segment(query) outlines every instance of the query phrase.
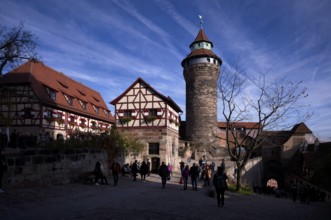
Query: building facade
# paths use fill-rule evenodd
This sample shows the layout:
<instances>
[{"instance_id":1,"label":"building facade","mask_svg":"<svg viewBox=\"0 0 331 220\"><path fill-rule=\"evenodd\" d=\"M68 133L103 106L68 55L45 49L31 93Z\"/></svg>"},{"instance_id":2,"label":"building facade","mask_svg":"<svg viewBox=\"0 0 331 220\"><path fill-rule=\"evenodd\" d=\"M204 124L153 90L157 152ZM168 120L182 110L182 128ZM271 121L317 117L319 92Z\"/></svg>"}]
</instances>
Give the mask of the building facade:
<instances>
[{"instance_id":1,"label":"building facade","mask_svg":"<svg viewBox=\"0 0 331 220\"><path fill-rule=\"evenodd\" d=\"M57 71L52 69L41 62L33 59L4 75L0 79L0 123L2 135L6 132L7 142L12 144L14 147L18 145L18 136L42 138L51 139L63 138L65 139L76 133L100 133L111 128L114 123L114 119L111 113L100 94L96 91L76 81Z\"/></svg>"},{"instance_id":2,"label":"building facade","mask_svg":"<svg viewBox=\"0 0 331 220\"><path fill-rule=\"evenodd\" d=\"M151 160L151 170L156 172L163 161L174 165L179 164L178 157L179 127L181 108L169 97L167 97L158 92L141 78L138 78L131 86L118 97L111 102L115 107L115 115L117 128L122 132L141 141L146 146L143 152L139 155L132 155L126 159L127 164L136 160Z\"/></svg>"}]
</instances>

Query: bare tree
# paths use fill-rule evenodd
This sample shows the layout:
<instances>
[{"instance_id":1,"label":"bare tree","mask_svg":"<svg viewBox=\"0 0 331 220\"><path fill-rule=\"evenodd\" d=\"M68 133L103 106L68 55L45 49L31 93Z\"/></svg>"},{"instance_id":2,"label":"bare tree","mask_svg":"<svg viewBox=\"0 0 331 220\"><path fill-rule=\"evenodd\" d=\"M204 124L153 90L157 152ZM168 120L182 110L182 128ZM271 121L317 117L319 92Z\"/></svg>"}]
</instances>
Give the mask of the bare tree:
<instances>
[{"instance_id":1,"label":"bare tree","mask_svg":"<svg viewBox=\"0 0 331 220\"><path fill-rule=\"evenodd\" d=\"M7 65L9 68L13 68L22 62L22 61L27 60L32 58L36 58L36 54L35 50L37 45L35 36L28 31L24 31L24 22L21 21L17 27L9 28L5 26L0 24L0 76L2 75L4 70Z\"/></svg>"},{"instance_id":2,"label":"bare tree","mask_svg":"<svg viewBox=\"0 0 331 220\"><path fill-rule=\"evenodd\" d=\"M291 121L302 119L298 110L302 107L299 100L307 96L306 89L302 86L302 82L297 83L293 83L285 78L279 78L269 79L262 73L258 79L254 78L248 78L245 73L237 67L233 71L227 72L223 72L219 82L220 97L223 109L222 112L224 118L225 128L225 137L218 136L225 141L228 152L232 160L234 160L237 166L236 185L236 191L240 190L241 186L241 178L243 169L251 157L253 152L260 147L264 140L263 129L272 130L276 128L279 129L285 126L290 126ZM252 128L245 130L241 122L250 122Z\"/></svg>"}]
</instances>

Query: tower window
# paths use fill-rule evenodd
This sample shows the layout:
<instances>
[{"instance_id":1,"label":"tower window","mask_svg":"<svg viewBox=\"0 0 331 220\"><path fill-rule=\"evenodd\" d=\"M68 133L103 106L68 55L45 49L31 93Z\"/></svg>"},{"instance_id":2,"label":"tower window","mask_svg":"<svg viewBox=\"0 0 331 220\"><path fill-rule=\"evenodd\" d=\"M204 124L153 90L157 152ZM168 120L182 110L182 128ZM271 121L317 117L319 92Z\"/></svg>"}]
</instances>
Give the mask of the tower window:
<instances>
[{"instance_id":1,"label":"tower window","mask_svg":"<svg viewBox=\"0 0 331 220\"><path fill-rule=\"evenodd\" d=\"M210 62L210 58L207 58L207 61Z\"/></svg>"}]
</instances>

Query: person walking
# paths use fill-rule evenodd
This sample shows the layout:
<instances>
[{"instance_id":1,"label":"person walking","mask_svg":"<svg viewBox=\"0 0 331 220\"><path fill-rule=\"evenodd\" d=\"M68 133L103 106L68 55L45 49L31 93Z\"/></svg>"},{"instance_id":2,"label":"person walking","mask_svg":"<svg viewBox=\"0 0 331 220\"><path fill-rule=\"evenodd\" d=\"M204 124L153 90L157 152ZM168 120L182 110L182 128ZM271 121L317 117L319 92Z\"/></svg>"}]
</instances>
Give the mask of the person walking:
<instances>
[{"instance_id":1,"label":"person walking","mask_svg":"<svg viewBox=\"0 0 331 220\"><path fill-rule=\"evenodd\" d=\"M114 186L117 186L119 178L119 173L121 172L121 168L119 163L114 161L111 167L113 178L114 182Z\"/></svg>"},{"instance_id":2,"label":"person walking","mask_svg":"<svg viewBox=\"0 0 331 220\"><path fill-rule=\"evenodd\" d=\"M150 171L150 164L151 166L149 159L147 159L147 164L146 162L147 168L147 175L149 178L151 171L150 173L151 169Z\"/></svg>"},{"instance_id":3,"label":"person walking","mask_svg":"<svg viewBox=\"0 0 331 220\"><path fill-rule=\"evenodd\" d=\"M2 149L0 149L0 193L3 193L4 192L2 188L2 181L4 173L8 170L6 160L2 153Z\"/></svg>"},{"instance_id":4,"label":"person walking","mask_svg":"<svg viewBox=\"0 0 331 220\"><path fill-rule=\"evenodd\" d=\"M165 187L166 182L168 177L170 174L168 168L165 163L166 162L162 162L161 166L159 168L159 174L161 178L162 184L162 189L166 188Z\"/></svg>"},{"instance_id":5,"label":"person walking","mask_svg":"<svg viewBox=\"0 0 331 220\"><path fill-rule=\"evenodd\" d=\"M210 181L212 174L211 167L210 167L211 165L206 164L204 171L203 170L204 175L203 180L204 178L204 185L205 187L210 186Z\"/></svg>"},{"instance_id":6,"label":"person walking","mask_svg":"<svg viewBox=\"0 0 331 220\"><path fill-rule=\"evenodd\" d=\"M133 180L136 181L136 178L138 174L137 175L138 171L138 163L136 159L135 161L132 165L131 172L132 170Z\"/></svg>"},{"instance_id":7,"label":"person walking","mask_svg":"<svg viewBox=\"0 0 331 220\"><path fill-rule=\"evenodd\" d=\"M95 175L95 184L98 185L99 185L98 180L101 179L101 184L105 184L109 185L108 184L107 178L103 175L103 167L100 161L97 161L95 165L94 173Z\"/></svg>"},{"instance_id":8,"label":"person walking","mask_svg":"<svg viewBox=\"0 0 331 220\"><path fill-rule=\"evenodd\" d=\"M168 170L170 174L171 177L172 175L172 170L173 168L171 164L169 162L167 168L168 166Z\"/></svg>"},{"instance_id":9,"label":"person walking","mask_svg":"<svg viewBox=\"0 0 331 220\"><path fill-rule=\"evenodd\" d=\"M217 168L217 172L215 174L213 178L213 184L215 188L216 192L217 201L218 205L218 207L222 206L223 208L224 204L224 196L225 190L228 190L227 186L227 182L226 181L228 177L227 176L224 171L223 167L221 166Z\"/></svg>"},{"instance_id":10,"label":"person walking","mask_svg":"<svg viewBox=\"0 0 331 220\"><path fill-rule=\"evenodd\" d=\"M186 165L182 171L182 177L184 185L184 190L188 189L187 188L189 173L190 170L188 165Z\"/></svg>"},{"instance_id":11,"label":"person walking","mask_svg":"<svg viewBox=\"0 0 331 220\"><path fill-rule=\"evenodd\" d=\"M148 174L148 169L147 165L145 161L143 161L140 168L141 181L144 182L145 182L146 176L147 172Z\"/></svg>"},{"instance_id":12,"label":"person walking","mask_svg":"<svg viewBox=\"0 0 331 220\"><path fill-rule=\"evenodd\" d=\"M198 190L197 187L197 180L199 176L199 172L198 167L195 162L194 164L193 162L193 164L189 171L189 176L191 177L192 189L193 190L197 191Z\"/></svg>"}]
</instances>

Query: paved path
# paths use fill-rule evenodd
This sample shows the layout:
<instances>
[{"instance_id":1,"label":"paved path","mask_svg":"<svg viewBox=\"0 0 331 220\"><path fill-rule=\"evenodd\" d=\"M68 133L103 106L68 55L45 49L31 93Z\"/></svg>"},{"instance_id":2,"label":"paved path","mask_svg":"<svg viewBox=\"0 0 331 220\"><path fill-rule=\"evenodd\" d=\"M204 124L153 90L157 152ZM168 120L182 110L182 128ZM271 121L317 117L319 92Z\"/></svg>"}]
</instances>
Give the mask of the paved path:
<instances>
[{"instance_id":1,"label":"paved path","mask_svg":"<svg viewBox=\"0 0 331 220\"><path fill-rule=\"evenodd\" d=\"M30 189L22 189L8 190L4 193L0 194L0 220L20 219L24 220L31 219L35 220L42 219L54 219L58 220L67 219L131 219L144 219L148 220L157 219L169 219L174 220L179 219L183 220L196 219L206 220L213 219L258 219L283 220L287 219L296 220L298 219L317 220L331 219L331 203L315 203L308 205L304 205L297 202L295 203L288 199L283 199L259 195L246 196L238 195L234 193L226 192L225 206L222 208L217 207L216 199L207 196L207 188L201 188L197 191L188 190L184 191L178 183L178 177L174 176L165 189L161 189L161 184L158 176L152 175L146 182L134 181L128 177L120 177L119 184L116 188L111 185L100 185L72 184L57 186L53 186Z\"/></svg>"}]
</instances>

